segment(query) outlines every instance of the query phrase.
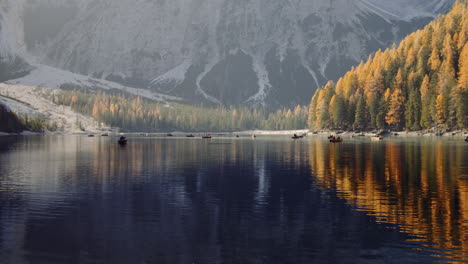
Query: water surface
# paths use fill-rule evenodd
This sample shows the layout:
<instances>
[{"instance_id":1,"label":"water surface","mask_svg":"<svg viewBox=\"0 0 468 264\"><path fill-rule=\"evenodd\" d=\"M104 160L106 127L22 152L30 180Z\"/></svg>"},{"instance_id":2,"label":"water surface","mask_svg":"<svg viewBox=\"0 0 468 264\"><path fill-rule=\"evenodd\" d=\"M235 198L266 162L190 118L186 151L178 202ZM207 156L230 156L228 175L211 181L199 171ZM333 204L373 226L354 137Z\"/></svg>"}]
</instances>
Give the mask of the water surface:
<instances>
[{"instance_id":1,"label":"water surface","mask_svg":"<svg viewBox=\"0 0 468 264\"><path fill-rule=\"evenodd\" d=\"M45 137L0 137L0 263L289 263L431 263L468 261L468 144L456 139L412 139L394 138L375 143L363 138L346 140L341 144L329 144L325 138L317 137L296 141L283 137L200 139L131 137L126 147L117 146L115 138L90 138L79 136L49 136Z\"/></svg>"}]
</instances>

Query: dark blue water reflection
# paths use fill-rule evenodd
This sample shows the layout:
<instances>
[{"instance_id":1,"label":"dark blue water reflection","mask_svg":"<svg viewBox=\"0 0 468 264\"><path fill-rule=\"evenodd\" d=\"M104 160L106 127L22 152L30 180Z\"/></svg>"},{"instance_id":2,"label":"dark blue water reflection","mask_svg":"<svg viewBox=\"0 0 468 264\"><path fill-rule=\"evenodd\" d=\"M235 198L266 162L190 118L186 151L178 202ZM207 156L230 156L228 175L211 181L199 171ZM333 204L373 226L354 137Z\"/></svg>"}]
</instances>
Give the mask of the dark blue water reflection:
<instances>
[{"instance_id":1,"label":"dark blue water reflection","mask_svg":"<svg viewBox=\"0 0 468 264\"><path fill-rule=\"evenodd\" d=\"M361 139L331 146L323 137L294 142L287 138L221 139L131 138L125 147L117 146L115 138L91 138L75 136L42 137L0 138L0 263L287 263L433 263L445 260L459 261L468 260L468 146L449 140L391 140L375 143Z\"/></svg>"}]
</instances>

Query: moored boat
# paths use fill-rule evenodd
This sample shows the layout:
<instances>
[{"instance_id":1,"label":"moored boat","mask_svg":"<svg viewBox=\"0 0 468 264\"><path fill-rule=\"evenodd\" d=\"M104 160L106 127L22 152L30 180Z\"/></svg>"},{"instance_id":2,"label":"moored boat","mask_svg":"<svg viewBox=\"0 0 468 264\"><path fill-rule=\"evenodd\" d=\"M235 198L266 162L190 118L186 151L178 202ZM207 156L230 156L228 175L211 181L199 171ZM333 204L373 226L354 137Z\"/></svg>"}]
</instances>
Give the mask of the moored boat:
<instances>
[{"instance_id":1,"label":"moored boat","mask_svg":"<svg viewBox=\"0 0 468 264\"><path fill-rule=\"evenodd\" d=\"M292 136L292 139L301 139L305 136L302 135L298 136L299 135L295 134Z\"/></svg>"},{"instance_id":2,"label":"moored boat","mask_svg":"<svg viewBox=\"0 0 468 264\"><path fill-rule=\"evenodd\" d=\"M330 139L330 142L333 143L339 143L343 142L343 139L340 137L334 137Z\"/></svg>"},{"instance_id":3,"label":"moored boat","mask_svg":"<svg viewBox=\"0 0 468 264\"><path fill-rule=\"evenodd\" d=\"M118 140L118 144L123 145L127 144L128 139L127 141L126 137L123 136L119 138L121 139Z\"/></svg>"}]
</instances>

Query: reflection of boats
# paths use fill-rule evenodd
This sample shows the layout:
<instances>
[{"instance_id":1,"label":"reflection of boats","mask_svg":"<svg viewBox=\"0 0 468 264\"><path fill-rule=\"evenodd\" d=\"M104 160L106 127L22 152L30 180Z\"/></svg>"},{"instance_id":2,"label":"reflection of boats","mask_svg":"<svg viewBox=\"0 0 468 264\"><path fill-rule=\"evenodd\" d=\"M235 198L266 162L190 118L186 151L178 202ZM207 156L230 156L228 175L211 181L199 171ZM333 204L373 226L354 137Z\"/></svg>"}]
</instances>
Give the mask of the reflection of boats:
<instances>
[{"instance_id":1,"label":"reflection of boats","mask_svg":"<svg viewBox=\"0 0 468 264\"><path fill-rule=\"evenodd\" d=\"M208 135L206 136L201 137L204 139L211 139L212 137Z\"/></svg>"},{"instance_id":2,"label":"reflection of boats","mask_svg":"<svg viewBox=\"0 0 468 264\"><path fill-rule=\"evenodd\" d=\"M340 137L335 137L337 138L334 137L330 139L330 142L333 143L338 143L343 142L343 139Z\"/></svg>"},{"instance_id":3,"label":"reflection of boats","mask_svg":"<svg viewBox=\"0 0 468 264\"><path fill-rule=\"evenodd\" d=\"M186 137L191 138L196 137L192 134L188 134L190 135L186 135Z\"/></svg>"},{"instance_id":4,"label":"reflection of boats","mask_svg":"<svg viewBox=\"0 0 468 264\"><path fill-rule=\"evenodd\" d=\"M126 137L123 136L119 138L121 139L118 140L118 144L123 145L127 144L128 139L127 141Z\"/></svg>"}]
</instances>

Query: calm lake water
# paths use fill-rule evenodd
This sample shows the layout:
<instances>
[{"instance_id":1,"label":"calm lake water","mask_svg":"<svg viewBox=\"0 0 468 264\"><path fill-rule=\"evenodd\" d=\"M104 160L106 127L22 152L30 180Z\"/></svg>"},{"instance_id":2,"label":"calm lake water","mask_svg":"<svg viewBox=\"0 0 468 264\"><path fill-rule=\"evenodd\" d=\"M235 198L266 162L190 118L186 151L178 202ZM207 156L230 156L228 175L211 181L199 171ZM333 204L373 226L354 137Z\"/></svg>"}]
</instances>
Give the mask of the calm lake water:
<instances>
[{"instance_id":1,"label":"calm lake water","mask_svg":"<svg viewBox=\"0 0 468 264\"><path fill-rule=\"evenodd\" d=\"M377 143L364 138L347 139L341 144L330 144L325 137L311 137L297 142L285 137L199 139L130 137L128 146L118 147L115 138L91 138L79 136L48 136L44 137L0 137L0 263L269 263L431 263L468 261L468 144L459 139L413 139L391 138Z\"/></svg>"}]
</instances>

